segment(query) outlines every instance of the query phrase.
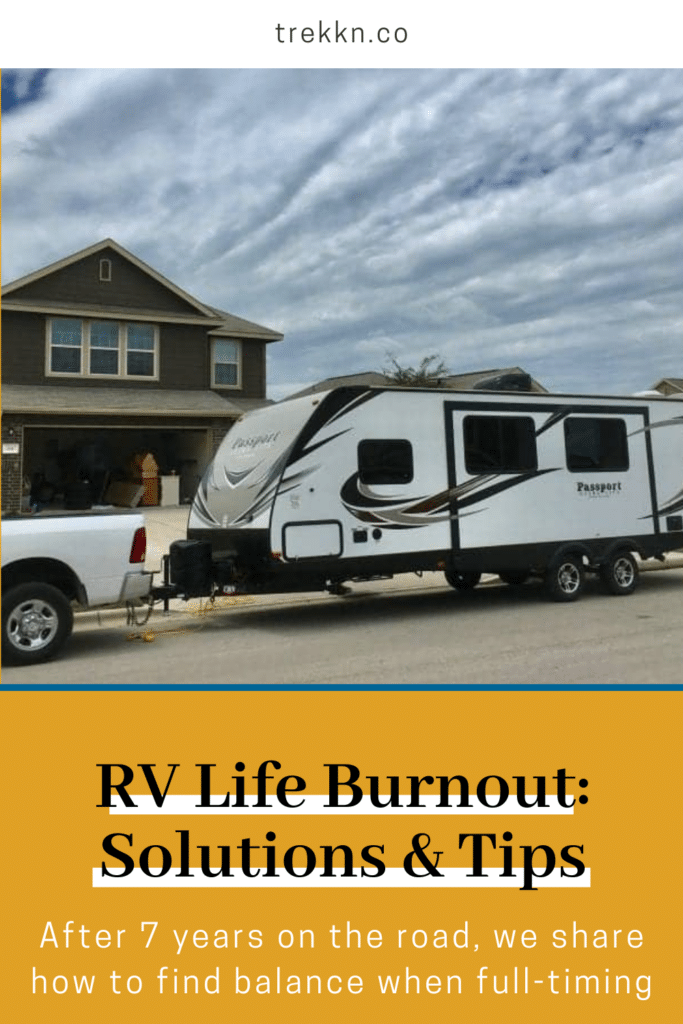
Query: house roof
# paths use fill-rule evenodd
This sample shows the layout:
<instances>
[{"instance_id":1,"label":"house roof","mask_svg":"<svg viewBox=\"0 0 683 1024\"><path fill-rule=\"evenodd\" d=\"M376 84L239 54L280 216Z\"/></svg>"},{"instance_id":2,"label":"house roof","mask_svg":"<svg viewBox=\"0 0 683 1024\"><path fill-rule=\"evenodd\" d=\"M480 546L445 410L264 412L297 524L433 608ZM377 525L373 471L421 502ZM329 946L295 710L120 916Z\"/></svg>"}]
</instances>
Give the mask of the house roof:
<instances>
[{"instance_id":1,"label":"house roof","mask_svg":"<svg viewBox=\"0 0 683 1024\"><path fill-rule=\"evenodd\" d=\"M374 370L360 373L327 378L288 397L294 398L329 390L339 387L358 385L373 387L389 386L393 383L388 375ZM449 375L442 377L438 386L444 389L463 390L471 389L476 384L488 378L514 373L525 373L518 367L483 370L461 374ZM539 382L531 378L532 390L536 392L547 393L547 389L542 386Z\"/></svg>"},{"instance_id":2,"label":"house roof","mask_svg":"<svg viewBox=\"0 0 683 1024\"><path fill-rule=\"evenodd\" d=\"M81 416L104 415L114 417L132 416L165 417L204 417L236 419L246 412L270 404L267 400L253 400L237 398L227 399L213 391L128 388L74 387L58 385L43 387L5 384L2 388L2 414L16 413L51 416L67 414Z\"/></svg>"},{"instance_id":3,"label":"house roof","mask_svg":"<svg viewBox=\"0 0 683 1024\"><path fill-rule=\"evenodd\" d=\"M161 313L157 310L135 309L135 316L143 319L189 323L203 323L212 328L210 333L215 336L254 338L267 341L275 341L283 339L282 333L244 319L201 302L112 239L106 238L99 242L8 283L2 287L2 304L4 308L18 311L41 312L66 315L75 313L84 317L110 317L131 316L131 308L111 306L91 308L78 303L34 300L16 294L26 287L99 252L111 250L169 291L189 306L189 312L182 314Z\"/></svg>"},{"instance_id":4,"label":"house roof","mask_svg":"<svg viewBox=\"0 0 683 1024\"><path fill-rule=\"evenodd\" d=\"M683 378L663 378L653 385L653 390L661 391L663 389L669 388L673 391L678 391L683 392Z\"/></svg>"},{"instance_id":5,"label":"house roof","mask_svg":"<svg viewBox=\"0 0 683 1024\"><path fill-rule=\"evenodd\" d=\"M238 337L242 336L261 337L265 340L281 340L283 335L271 329L236 316L228 312L218 309L214 309L214 313L220 320L219 325L208 332L213 337Z\"/></svg>"},{"instance_id":6,"label":"house roof","mask_svg":"<svg viewBox=\"0 0 683 1024\"><path fill-rule=\"evenodd\" d=\"M297 392L287 397L294 398L303 397L307 395L330 390L334 388L359 385L364 386L384 386L388 384L388 379L383 373L371 371L354 374L330 377Z\"/></svg>"}]
</instances>

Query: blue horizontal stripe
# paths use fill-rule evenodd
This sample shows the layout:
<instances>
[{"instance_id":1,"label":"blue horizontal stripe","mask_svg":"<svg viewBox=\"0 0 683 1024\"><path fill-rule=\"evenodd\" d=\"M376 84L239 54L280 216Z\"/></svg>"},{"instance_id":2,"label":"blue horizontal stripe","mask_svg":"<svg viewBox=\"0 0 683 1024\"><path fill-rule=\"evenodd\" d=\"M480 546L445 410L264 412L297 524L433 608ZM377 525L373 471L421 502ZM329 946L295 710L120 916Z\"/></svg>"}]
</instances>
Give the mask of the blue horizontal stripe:
<instances>
[{"instance_id":1,"label":"blue horizontal stripe","mask_svg":"<svg viewBox=\"0 0 683 1024\"><path fill-rule=\"evenodd\" d=\"M43 692L47 691L88 692L324 692L549 692L634 692L683 691L683 684L480 684L312 684L213 684L209 683L187 684L151 684L141 683L119 684L62 684L11 683L0 685L0 692Z\"/></svg>"}]
</instances>

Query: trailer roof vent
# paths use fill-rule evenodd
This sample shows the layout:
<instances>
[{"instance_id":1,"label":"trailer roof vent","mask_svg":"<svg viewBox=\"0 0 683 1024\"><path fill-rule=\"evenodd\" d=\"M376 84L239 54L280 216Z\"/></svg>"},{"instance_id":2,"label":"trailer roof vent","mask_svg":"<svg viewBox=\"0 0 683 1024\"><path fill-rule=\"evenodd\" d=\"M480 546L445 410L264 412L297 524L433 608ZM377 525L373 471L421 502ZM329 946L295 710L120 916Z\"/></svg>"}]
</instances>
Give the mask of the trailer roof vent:
<instances>
[{"instance_id":1,"label":"trailer roof vent","mask_svg":"<svg viewBox=\"0 0 683 1024\"><path fill-rule=\"evenodd\" d=\"M514 392L531 392L533 389L530 375L521 371L519 372L509 372L485 378L473 385L473 390L499 391Z\"/></svg>"}]
</instances>

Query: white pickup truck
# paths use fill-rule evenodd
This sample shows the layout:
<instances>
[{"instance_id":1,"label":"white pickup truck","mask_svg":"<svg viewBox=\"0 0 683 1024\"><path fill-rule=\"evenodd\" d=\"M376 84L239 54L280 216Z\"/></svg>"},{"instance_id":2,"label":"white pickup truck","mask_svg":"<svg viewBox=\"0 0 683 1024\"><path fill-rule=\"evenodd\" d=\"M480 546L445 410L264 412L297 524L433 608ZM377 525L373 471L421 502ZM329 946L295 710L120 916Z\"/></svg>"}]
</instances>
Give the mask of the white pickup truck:
<instances>
[{"instance_id":1,"label":"white pickup truck","mask_svg":"<svg viewBox=\"0 0 683 1024\"><path fill-rule=\"evenodd\" d=\"M20 515L3 518L1 530L2 581L2 663L15 665L34 664L54 657L71 634L73 623L73 607L89 608L138 602L148 596L153 575L145 571L146 535L143 517L139 513L115 512L98 514L56 514L31 517Z\"/></svg>"}]
</instances>

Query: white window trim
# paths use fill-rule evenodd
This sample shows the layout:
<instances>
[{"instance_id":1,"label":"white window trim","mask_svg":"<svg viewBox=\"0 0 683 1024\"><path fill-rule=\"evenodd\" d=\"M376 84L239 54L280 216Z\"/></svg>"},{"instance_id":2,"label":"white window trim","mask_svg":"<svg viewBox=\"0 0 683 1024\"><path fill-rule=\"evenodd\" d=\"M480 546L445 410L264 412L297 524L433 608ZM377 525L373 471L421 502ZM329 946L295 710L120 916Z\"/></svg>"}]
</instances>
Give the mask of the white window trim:
<instances>
[{"instance_id":1,"label":"white window trim","mask_svg":"<svg viewBox=\"0 0 683 1024\"><path fill-rule=\"evenodd\" d=\"M234 338L224 337L212 339L211 348L211 387L216 389L227 390L238 390L242 388L242 345L240 341ZM217 364L216 359L216 348L218 343L223 341L228 341L235 345L237 350L237 358L236 362L237 372L236 376L238 381L234 384L216 383L215 369Z\"/></svg>"},{"instance_id":2,"label":"white window trim","mask_svg":"<svg viewBox=\"0 0 683 1024\"><path fill-rule=\"evenodd\" d=\"M97 373L90 373L90 327L92 323L105 322L110 318L104 317L84 318L76 316L68 317L47 317L46 322L46 349L45 376L53 378L85 378L101 381L111 380L142 381L159 381L159 327L140 321L140 326L152 327L154 340L153 359L153 373L149 375L128 374L126 370L127 364L127 327L137 325L138 321L116 321L118 328L118 362L119 372L115 374ZM77 372L51 370L52 338L52 323L63 319L78 320L81 324L81 369Z\"/></svg>"}]
</instances>

